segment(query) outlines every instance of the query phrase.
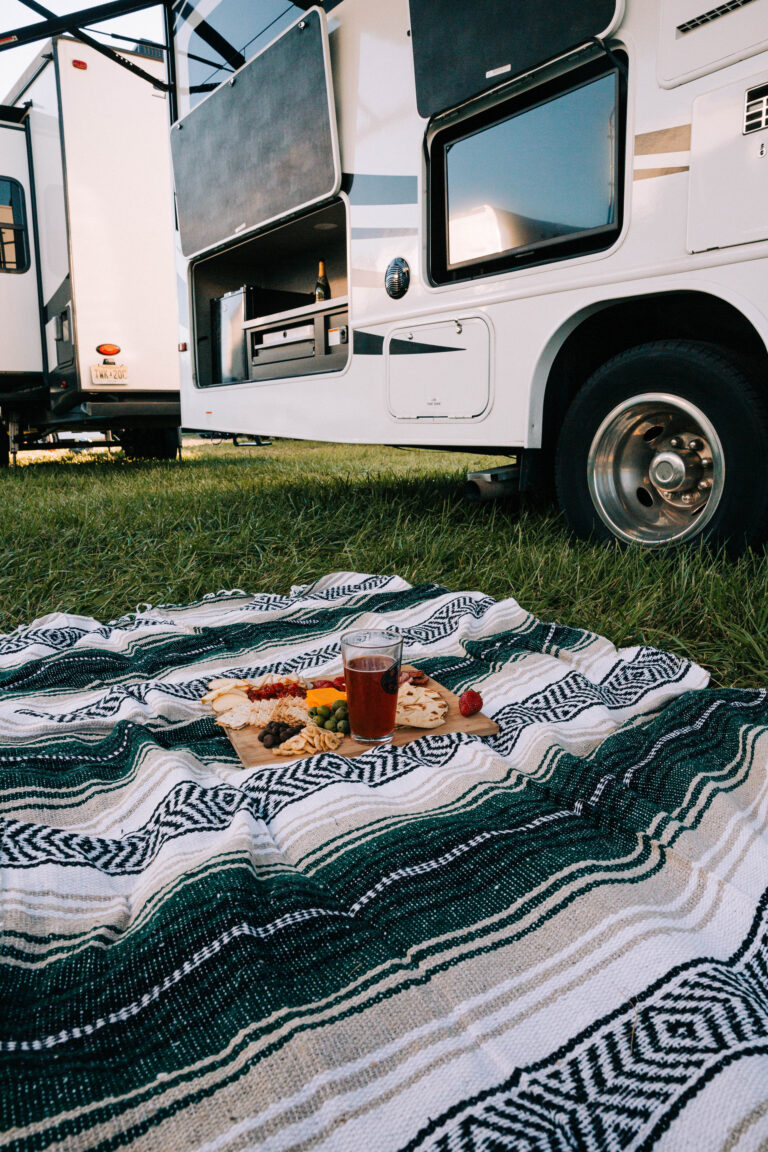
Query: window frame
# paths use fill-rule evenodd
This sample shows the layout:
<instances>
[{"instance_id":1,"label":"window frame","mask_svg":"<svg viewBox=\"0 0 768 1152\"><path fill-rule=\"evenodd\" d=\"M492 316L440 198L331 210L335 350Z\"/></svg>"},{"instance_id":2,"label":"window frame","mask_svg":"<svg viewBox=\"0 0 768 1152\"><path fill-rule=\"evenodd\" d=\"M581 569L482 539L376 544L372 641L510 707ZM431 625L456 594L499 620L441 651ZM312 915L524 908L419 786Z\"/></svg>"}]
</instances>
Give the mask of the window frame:
<instances>
[{"instance_id":1,"label":"window frame","mask_svg":"<svg viewBox=\"0 0 768 1152\"><path fill-rule=\"evenodd\" d=\"M600 252L612 247L622 231L624 214L627 101L626 55L616 52L571 70L522 93L502 95L490 105L487 98L476 101L458 116L454 113L444 125L436 121L428 128L426 140L427 228L427 262L430 283L435 286L454 284ZM493 255L452 265L448 261L448 215L447 146L511 118L525 114L607 76L613 76L616 84L617 131L614 146L615 192L615 222L561 237L554 237Z\"/></svg>"},{"instance_id":2,"label":"window frame","mask_svg":"<svg viewBox=\"0 0 768 1152\"><path fill-rule=\"evenodd\" d=\"M20 213L21 219L18 225L14 223L9 227L14 233L17 250L21 247L23 259L13 268L7 267L0 261L0 274L9 274L13 275L26 273L31 268L31 261L28 220L26 209L26 200L24 188L20 181L13 177L0 174L0 183L6 182L17 188L20 196ZM0 231L3 227L0 223Z\"/></svg>"}]
</instances>

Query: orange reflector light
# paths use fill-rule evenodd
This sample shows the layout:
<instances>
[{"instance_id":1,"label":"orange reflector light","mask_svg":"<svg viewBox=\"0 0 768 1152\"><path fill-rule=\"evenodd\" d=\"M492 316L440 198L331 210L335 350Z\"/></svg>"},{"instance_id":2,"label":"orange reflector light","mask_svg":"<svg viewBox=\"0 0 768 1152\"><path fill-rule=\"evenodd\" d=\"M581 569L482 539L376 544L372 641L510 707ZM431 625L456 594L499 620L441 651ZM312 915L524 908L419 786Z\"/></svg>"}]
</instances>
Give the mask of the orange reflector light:
<instances>
[{"instance_id":1,"label":"orange reflector light","mask_svg":"<svg viewBox=\"0 0 768 1152\"><path fill-rule=\"evenodd\" d=\"M74 59L72 62L73 67L80 70L87 70L88 65L84 60Z\"/></svg>"},{"instance_id":2,"label":"orange reflector light","mask_svg":"<svg viewBox=\"0 0 768 1152\"><path fill-rule=\"evenodd\" d=\"M114 356L119 354L121 350L119 346L111 343L104 343L96 347L96 352L103 356Z\"/></svg>"}]
</instances>

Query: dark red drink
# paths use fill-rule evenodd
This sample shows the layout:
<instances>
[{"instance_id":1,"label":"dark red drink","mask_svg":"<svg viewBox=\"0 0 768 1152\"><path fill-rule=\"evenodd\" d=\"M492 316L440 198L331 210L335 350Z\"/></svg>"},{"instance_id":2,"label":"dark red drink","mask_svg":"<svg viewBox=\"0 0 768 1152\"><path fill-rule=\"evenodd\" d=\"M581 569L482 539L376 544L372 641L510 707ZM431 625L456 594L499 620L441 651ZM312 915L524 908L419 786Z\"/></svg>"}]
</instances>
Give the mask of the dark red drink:
<instances>
[{"instance_id":1,"label":"dark red drink","mask_svg":"<svg viewBox=\"0 0 768 1152\"><path fill-rule=\"evenodd\" d=\"M345 677L351 732L357 739L365 741L383 740L390 736L394 730L397 701L399 663L390 656L373 654L350 657L345 664Z\"/></svg>"}]
</instances>

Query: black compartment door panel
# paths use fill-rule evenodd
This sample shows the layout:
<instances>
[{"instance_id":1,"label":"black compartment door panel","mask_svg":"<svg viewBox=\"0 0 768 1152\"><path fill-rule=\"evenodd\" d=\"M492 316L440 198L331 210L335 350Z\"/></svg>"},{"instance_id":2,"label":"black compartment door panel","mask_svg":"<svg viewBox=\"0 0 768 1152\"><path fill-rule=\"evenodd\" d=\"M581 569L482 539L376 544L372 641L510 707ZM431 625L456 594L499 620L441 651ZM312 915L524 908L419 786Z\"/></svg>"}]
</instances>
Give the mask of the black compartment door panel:
<instances>
[{"instance_id":1,"label":"black compartment door panel","mask_svg":"<svg viewBox=\"0 0 768 1152\"><path fill-rule=\"evenodd\" d=\"M170 130L182 251L188 256L200 253L279 218L334 196L340 188L341 174L325 14L313 7L278 39L211 94Z\"/></svg>"},{"instance_id":2,"label":"black compartment door panel","mask_svg":"<svg viewBox=\"0 0 768 1152\"><path fill-rule=\"evenodd\" d=\"M544 63L613 29L622 0L410 0L410 9L418 108L420 115L426 118L455 107L504 81Z\"/></svg>"}]
</instances>

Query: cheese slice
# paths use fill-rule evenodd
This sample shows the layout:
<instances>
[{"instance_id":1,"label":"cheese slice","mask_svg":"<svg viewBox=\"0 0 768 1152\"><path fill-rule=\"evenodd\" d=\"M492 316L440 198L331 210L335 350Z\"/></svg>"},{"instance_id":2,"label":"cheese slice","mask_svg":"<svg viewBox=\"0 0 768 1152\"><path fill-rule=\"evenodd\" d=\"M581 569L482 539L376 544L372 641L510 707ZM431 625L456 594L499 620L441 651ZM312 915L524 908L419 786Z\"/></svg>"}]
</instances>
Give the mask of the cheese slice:
<instances>
[{"instance_id":1,"label":"cheese slice","mask_svg":"<svg viewBox=\"0 0 768 1152\"><path fill-rule=\"evenodd\" d=\"M308 708L319 707L325 705L330 707L335 701L340 699L347 700L346 693L334 688L307 689L306 702Z\"/></svg>"}]
</instances>

